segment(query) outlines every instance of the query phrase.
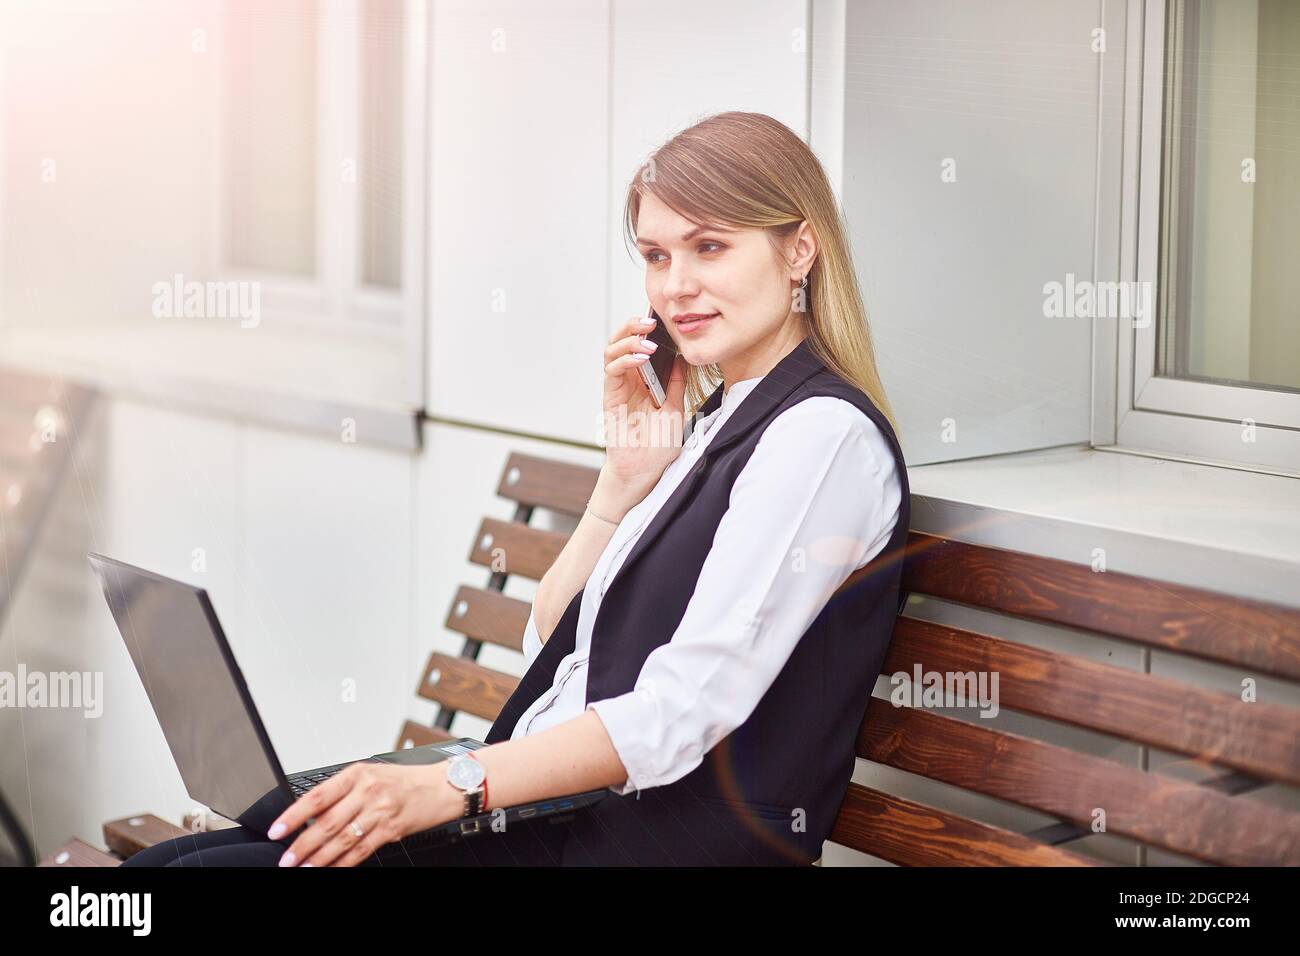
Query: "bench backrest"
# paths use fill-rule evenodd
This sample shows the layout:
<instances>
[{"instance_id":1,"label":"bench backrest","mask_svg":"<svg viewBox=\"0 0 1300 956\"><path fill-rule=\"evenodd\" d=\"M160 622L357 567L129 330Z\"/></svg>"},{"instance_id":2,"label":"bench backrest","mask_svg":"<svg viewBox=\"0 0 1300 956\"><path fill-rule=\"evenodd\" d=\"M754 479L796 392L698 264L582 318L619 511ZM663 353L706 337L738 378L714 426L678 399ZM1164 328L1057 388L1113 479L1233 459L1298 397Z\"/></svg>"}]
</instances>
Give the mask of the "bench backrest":
<instances>
[{"instance_id":1,"label":"bench backrest","mask_svg":"<svg viewBox=\"0 0 1300 956\"><path fill-rule=\"evenodd\" d=\"M1155 772L1079 750L934 712L873 698L859 734L858 753L861 758L1046 814L1060 822L1024 835L898 801L854 784L842 806L834 840L903 864L1060 863L1061 845L1099 830L1211 864L1290 865L1300 864L1300 814L1248 795L1269 783L1300 784L1300 710L1275 698L1282 683L1300 679L1300 610L1012 551L912 533L903 575L908 592L1121 641L1141 649L1139 668L1124 667L901 615L883 673L998 673L999 707L1188 758ZM1243 690L1228 694L1154 672L1147 649L1226 665ZM1261 677L1276 679L1271 693L1254 700L1251 692Z\"/></svg>"},{"instance_id":2,"label":"bench backrest","mask_svg":"<svg viewBox=\"0 0 1300 956\"><path fill-rule=\"evenodd\" d=\"M882 697L872 698L857 740L860 758L1046 814L1060 822L1030 833L1018 833L856 783L851 784L831 834L833 841L901 865L1092 865L1095 861L1063 847L1103 826L1106 832L1213 864L1300 864L1300 815L1245 795L1268 783L1300 784L1300 710L1281 703L1216 692L1147 671L1122 667L921 620L903 612L882 673L983 675L997 674L998 707L1097 732L1131 743L1184 755L1210 775L1194 782L991 727L986 720L948 716L931 707L901 707ZM909 540L902 587L908 592L1228 665L1246 678L1300 679L1300 611L1061 561L912 532ZM476 663L485 642L519 651L531 604L502 594L508 574L539 580L561 551L568 535L528 525L537 507L578 518L595 485L597 469L516 453L507 460L496 493L515 504L514 520L482 519L468 558L490 571L486 587L459 587L444 626L465 638L461 655L431 654L417 692L441 707L434 728L408 722L398 739L399 748L444 739L458 710L492 721L516 685L517 678ZM850 577L843 587L874 570L874 562Z\"/></svg>"},{"instance_id":3,"label":"bench backrest","mask_svg":"<svg viewBox=\"0 0 1300 956\"><path fill-rule=\"evenodd\" d=\"M476 663L482 645L492 644L522 652L522 640L532 604L503 594L508 575L519 575L535 581L540 580L565 545L568 535L529 526L535 509L542 508L575 518L580 517L594 488L598 469L513 452L507 459L496 493L516 505L512 521L486 517L481 521L470 550L469 561L489 569L489 577L484 587L459 586L443 625L466 639L458 657L434 651L426 664L417 689L418 695L439 705L439 714L432 728L407 720L397 740L398 749L451 738L450 723L459 710L493 721L518 683L518 678Z\"/></svg>"}]
</instances>

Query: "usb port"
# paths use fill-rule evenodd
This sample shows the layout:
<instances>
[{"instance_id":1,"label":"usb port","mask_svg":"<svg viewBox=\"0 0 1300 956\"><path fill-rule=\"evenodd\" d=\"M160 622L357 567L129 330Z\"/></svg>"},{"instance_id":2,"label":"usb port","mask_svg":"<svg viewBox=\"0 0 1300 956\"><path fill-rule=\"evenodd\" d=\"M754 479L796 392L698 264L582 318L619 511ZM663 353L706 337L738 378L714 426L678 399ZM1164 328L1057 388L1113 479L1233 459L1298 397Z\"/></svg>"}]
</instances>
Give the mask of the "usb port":
<instances>
[{"instance_id":1,"label":"usb port","mask_svg":"<svg viewBox=\"0 0 1300 956\"><path fill-rule=\"evenodd\" d=\"M527 818L536 814L536 808L526 808L521 810L519 815L521 819Z\"/></svg>"},{"instance_id":2,"label":"usb port","mask_svg":"<svg viewBox=\"0 0 1300 956\"><path fill-rule=\"evenodd\" d=\"M545 804L540 808L544 811L550 811L554 809L554 805L550 803Z\"/></svg>"},{"instance_id":3,"label":"usb port","mask_svg":"<svg viewBox=\"0 0 1300 956\"><path fill-rule=\"evenodd\" d=\"M561 809L568 809L573 807L573 803L570 801L564 801L566 802L559 803L558 806Z\"/></svg>"},{"instance_id":4,"label":"usb port","mask_svg":"<svg viewBox=\"0 0 1300 956\"><path fill-rule=\"evenodd\" d=\"M478 832L480 828L480 823L477 819L470 821L466 821L461 824L460 831L463 834L470 834Z\"/></svg>"}]
</instances>

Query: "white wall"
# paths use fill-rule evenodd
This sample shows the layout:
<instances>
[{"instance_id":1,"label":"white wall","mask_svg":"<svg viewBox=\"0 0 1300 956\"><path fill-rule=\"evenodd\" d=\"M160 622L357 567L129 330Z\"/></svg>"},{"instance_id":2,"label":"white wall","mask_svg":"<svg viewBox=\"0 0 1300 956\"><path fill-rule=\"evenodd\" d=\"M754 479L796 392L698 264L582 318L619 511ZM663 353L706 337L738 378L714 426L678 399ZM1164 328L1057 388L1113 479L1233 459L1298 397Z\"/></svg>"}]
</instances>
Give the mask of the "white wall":
<instances>
[{"instance_id":1,"label":"white wall","mask_svg":"<svg viewBox=\"0 0 1300 956\"><path fill-rule=\"evenodd\" d=\"M606 279L605 188L607 171L610 50L609 4L601 0L571 0L542 4L451 0L434 5L432 57L432 214L429 259L431 322L427 339L427 407L432 416L593 443L601 377L581 373L599 366Z\"/></svg>"},{"instance_id":2,"label":"white wall","mask_svg":"<svg viewBox=\"0 0 1300 956\"><path fill-rule=\"evenodd\" d=\"M863 0L846 4L842 91L833 87L824 95L843 100L843 200L886 387L899 416L905 453L911 465L1089 440L1091 326L1087 319L1048 319L1042 313L1046 282L1092 278L1098 110L1098 56L1091 51L1091 31L1100 24L1100 3L1075 0L908 0ZM947 159L955 163L955 182L942 179ZM943 437L947 419L955 423L955 442Z\"/></svg>"}]
</instances>

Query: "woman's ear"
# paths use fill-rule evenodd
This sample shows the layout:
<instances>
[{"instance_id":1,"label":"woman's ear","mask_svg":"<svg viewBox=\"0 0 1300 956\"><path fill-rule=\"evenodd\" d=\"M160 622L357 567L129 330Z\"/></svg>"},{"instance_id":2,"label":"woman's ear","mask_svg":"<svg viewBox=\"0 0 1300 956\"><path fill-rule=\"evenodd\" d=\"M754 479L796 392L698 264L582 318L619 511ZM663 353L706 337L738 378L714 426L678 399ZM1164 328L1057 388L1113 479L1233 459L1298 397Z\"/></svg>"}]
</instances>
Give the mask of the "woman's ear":
<instances>
[{"instance_id":1,"label":"woman's ear","mask_svg":"<svg viewBox=\"0 0 1300 956\"><path fill-rule=\"evenodd\" d=\"M791 279L797 282L810 272L819 248L815 234L807 220L802 220L788 242L788 251L787 260L792 271Z\"/></svg>"}]
</instances>

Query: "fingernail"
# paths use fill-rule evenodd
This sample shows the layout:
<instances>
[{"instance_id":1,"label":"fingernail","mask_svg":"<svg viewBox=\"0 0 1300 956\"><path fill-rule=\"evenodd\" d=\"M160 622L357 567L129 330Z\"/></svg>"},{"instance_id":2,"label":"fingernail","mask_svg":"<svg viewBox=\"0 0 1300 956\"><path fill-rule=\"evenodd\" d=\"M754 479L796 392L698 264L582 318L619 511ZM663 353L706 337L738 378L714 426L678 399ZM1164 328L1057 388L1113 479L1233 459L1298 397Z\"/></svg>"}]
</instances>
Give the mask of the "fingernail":
<instances>
[{"instance_id":1,"label":"fingernail","mask_svg":"<svg viewBox=\"0 0 1300 956\"><path fill-rule=\"evenodd\" d=\"M304 862L301 868L309 868L314 867L312 866L314 865L309 862Z\"/></svg>"},{"instance_id":2,"label":"fingernail","mask_svg":"<svg viewBox=\"0 0 1300 956\"><path fill-rule=\"evenodd\" d=\"M647 349L652 352L659 347L657 343L647 339L642 342L643 347Z\"/></svg>"},{"instance_id":3,"label":"fingernail","mask_svg":"<svg viewBox=\"0 0 1300 956\"><path fill-rule=\"evenodd\" d=\"M648 317L644 317L640 319L640 325L651 326L655 324L655 319Z\"/></svg>"},{"instance_id":4,"label":"fingernail","mask_svg":"<svg viewBox=\"0 0 1300 956\"><path fill-rule=\"evenodd\" d=\"M278 866L283 867L289 867L294 865L296 861L296 855L291 851L286 851L284 855L280 858Z\"/></svg>"},{"instance_id":5,"label":"fingernail","mask_svg":"<svg viewBox=\"0 0 1300 956\"><path fill-rule=\"evenodd\" d=\"M649 353L636 353L633 357L635 361L640 361L647 360L651 357Z\"/></svg>"},{"instance_id":6,"label":"fingernail","mask_svg":"<svg viewBox=\"0 0 1300 956\"><path fill-rule=\"evenodd\" d=\"M284 835L286 828L283 823L277 822L272 827L268 833L268 838L275 841Z\"/></svg>"}]
</instances>

